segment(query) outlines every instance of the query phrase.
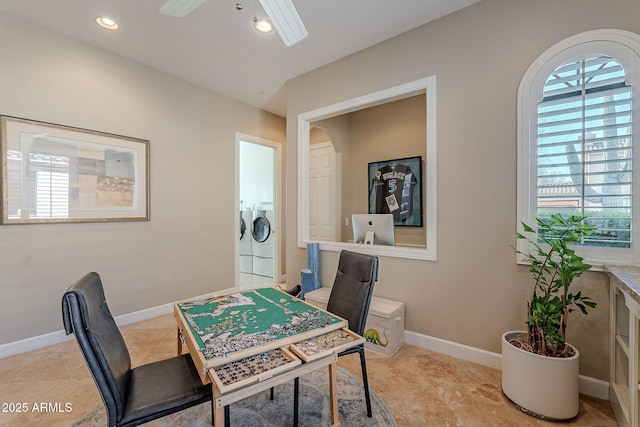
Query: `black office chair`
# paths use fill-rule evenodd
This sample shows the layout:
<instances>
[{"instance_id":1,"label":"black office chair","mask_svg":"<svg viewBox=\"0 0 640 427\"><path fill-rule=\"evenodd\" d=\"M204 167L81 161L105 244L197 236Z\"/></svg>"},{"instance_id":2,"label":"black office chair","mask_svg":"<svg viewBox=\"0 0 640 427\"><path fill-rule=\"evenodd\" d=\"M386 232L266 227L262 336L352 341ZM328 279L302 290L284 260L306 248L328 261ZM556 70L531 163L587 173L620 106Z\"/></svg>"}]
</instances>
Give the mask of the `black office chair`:
<instances>
[{"instance_id":1,"label":"black office chair","mask_svg":"<svg viewBox=\"0 0 640 427\"><path fill-rule=\"evenodd\" d=\"M94 272L86 275L71 285L64 295L62 301L63 322L67 334L74 333L105 405L108 417L108 426L135 426L188 408L207 401L212 401L212 390L210 385L203 385L190 356L187 354L132 368L130 356L123 338L107 305L101 280L98 274Z\"/></svg>"},{"instance_id":2,"label":"black office chair","mask_svg":"<svg viewBox=\"0 0 640 427\"><path fill-rule=\"evenodd\" d=\"M365 329L366 320L373 292L373 288L378 276L378 258L370 256L343 250L340 255L337 272L326 310L347 320L349 329L362 336ZM367 417L372 417L371 405L366 366L364 343L337 354L339 357L357 352L360 356L361 366L364 388L367 413ZM298 400L299 378L294 379L294 425L297 425L298 415Z\"/></svg>"},{"instance_id":3,"label":"black office chair","mask_svg":"<svg viewBox=\"0 0 640 427\"><path fill-rule=\"evenodd\" d=\"M326 310L348 320L349 329L361 336L364 334L366 321L373 293L374 285L378 277L378 258L348 251L342 251L340 255L336 277L330 295ZM367 412L367 417L372 417L371 405L366 367L364 343L342 352L337 356L342 356L358 352L360 357Z\"/></svg>"}]
</instances>

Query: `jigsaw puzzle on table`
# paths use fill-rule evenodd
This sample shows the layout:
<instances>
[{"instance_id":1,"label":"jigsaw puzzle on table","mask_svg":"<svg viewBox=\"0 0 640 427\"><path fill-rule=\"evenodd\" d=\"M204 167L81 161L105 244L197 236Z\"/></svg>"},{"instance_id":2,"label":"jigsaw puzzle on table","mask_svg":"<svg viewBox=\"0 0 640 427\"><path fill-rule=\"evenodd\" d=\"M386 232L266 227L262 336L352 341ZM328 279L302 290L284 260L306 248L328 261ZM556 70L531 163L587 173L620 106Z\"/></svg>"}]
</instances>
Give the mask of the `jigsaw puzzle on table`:
<instances>
[{"instance_id":1,"label":"jigsaw puzzle on table","mask_svg":"<svg viewBox=\"0 0 640 427\"><path fill-rule=\"evenodd\" d=\"M254 347L270 344L270 347L287 338L302 335L300 339L308 332L317 330L318 334L345 326L345 320L319 310L285 293L273 288L262 288L218 296L201 300L179 303L178 308L185 319L206 359L222 357Z\"/></svg>"}]
</instances>

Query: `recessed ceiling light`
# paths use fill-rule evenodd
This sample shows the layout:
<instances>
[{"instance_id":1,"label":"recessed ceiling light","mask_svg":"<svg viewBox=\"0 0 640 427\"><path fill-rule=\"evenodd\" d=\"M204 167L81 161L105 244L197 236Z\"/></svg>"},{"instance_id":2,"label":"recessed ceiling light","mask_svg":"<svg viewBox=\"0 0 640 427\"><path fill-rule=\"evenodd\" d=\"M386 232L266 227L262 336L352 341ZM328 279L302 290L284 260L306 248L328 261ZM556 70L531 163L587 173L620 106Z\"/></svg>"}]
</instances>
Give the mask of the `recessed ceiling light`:
<instances>
[{"instance_id":1,"label":"recessed ceiling light","mask_svg":"<svg viewBox=\"0 0 640 427\"><path fill-rule=\"evenodd\" d=\"M104 28L111 30L116 30L120 27L119 26L115 21L110 18L106 17L97 17L96 20L97 24Z\"/></svg>"},{"instance_id":2,"label":"recessed ceiling light","mask_svg":"<svg viewBox=\"0 0 640 427\"><path fill-rule=\"evenodd\" d=\"M253 21L254 23L254 27L257 31L265 33L272 31L273 27L271 23L265 19L254 17Z\"/></svg>"}]
</instances>

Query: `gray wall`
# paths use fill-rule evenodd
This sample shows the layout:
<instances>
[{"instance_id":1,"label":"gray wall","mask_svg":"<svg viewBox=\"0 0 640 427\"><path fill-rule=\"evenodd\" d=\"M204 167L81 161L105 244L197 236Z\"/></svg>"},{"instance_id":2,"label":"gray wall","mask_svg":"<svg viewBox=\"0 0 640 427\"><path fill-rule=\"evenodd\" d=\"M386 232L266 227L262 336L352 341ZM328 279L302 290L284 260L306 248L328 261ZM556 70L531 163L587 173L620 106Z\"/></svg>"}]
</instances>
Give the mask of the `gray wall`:
<instances>
[{"instance_id":1,"label":"gray wall","mask_svg":"<svg viewBox=\"0 0 640 427\"><path fill-rule=\"evenodd\" d=\"M0 114L15 116L146 139L150 140L151 162L151 222L44 225L13 225L0 228L0 344L61 330L61 296L68 285L90 270L102 275L112 313L119 315L234 286L236 258L234 249L238 210L235 201L235 131L285 143L285 120L281 118L92 47L0 14Z\"/></svg>"},{"instance_id":2,"label":"gray wall","mask_svg":"<svg viewBox=\"0 0 640 427\"><path fill-rule=\"evenodd\" d=\"M406 304L406 330L500 353L500 335L506 330L523 329L531 283L526 266L517 266L510 245L515 243L516 211L516 96L519 83L525 71L539 55L554 44L577 33L598 28L614 28L640 32L640 3L636 0L617 0L606 2L595 0L532 1L485 0L470 7L294 79L288 83L287 158L297 159L297 114L428 76L437 75L438 203L438 260L434 262L385 258L381 259L376 295L402 301ZM581 350L581 374L605 380L608 376L608 281L603 273L586 274L579 285L600 304L588 317L575 313L569 323L568 338ZM297 216L297 168L293 159L287 167L287 216L291 225L287 238L287 265L290 281L294 282L295 272L306 266L306 251L298 247L294 220ZM321 259L323 283L330 286L335 275L338 252L322 252Z\"/></svg>"}]
</instances>

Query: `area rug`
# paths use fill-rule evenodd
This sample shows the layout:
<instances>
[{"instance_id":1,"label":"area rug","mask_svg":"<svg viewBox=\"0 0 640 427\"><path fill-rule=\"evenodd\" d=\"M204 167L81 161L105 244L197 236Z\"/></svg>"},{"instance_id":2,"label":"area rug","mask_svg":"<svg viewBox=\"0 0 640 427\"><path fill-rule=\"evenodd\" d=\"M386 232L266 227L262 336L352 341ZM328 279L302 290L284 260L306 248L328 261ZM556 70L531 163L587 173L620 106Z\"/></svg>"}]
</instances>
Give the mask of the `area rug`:
<instances>
[{"instance_id":1,"label":"area rug","mask_svg":"<svg viewBox=\"0 0 640 427\"><path fill-rule=\"evenodd\" d=\"M293 425L293 380L275 387L274 400L269 400L269 391L267 390L230 405L231 427L280 427ZM395 427L396 423L388 407L375 391L370 389L373 418L367 418L362 380L343 369L337 368L338 387L339 419L343 426L350 427L370 426ZM299 426L330 426L330 410L328 376L327 368L304 375L300 379ZM212 425L210 401L183 411L145 424L150 427L203 427ZM101 406L91 411L71 426L75 427L102 427L107 425L105 408Z\"/></svg>"}]
</instances>

